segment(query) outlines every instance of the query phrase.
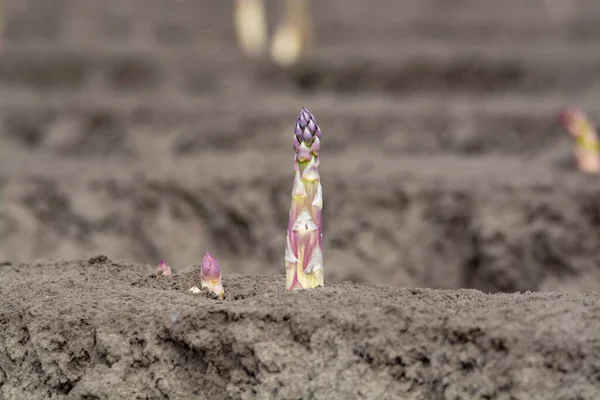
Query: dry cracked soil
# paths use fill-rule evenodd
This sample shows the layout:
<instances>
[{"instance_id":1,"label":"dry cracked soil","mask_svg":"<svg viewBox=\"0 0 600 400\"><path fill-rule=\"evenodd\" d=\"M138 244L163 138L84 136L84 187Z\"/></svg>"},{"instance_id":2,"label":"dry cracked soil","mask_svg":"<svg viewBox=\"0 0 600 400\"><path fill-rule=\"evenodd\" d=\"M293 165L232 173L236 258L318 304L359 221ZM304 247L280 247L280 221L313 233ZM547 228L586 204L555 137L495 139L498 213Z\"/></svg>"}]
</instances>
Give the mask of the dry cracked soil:
<instances>
[{"instance_id":1,"label":"dry cracked soil","mask_svg":"<svg viewBox=\"0 0 600 400\"><path fill-rule=\"evenodd\" d=\"M0 399L599 399L600 390L600 179L575 171L568 137L557 128L557 111L566 104L582 107L596 121L600 121L600 6L596 0L563 1L378 0L374 6L358 0L313 1L316 44L297 65L287 69L243 56L236 45L232 22L232 1L96 0L3 1L4 33L0 60ZM292 126L302 105L313 111L323 132L321 175L324 189L326 288L289 294L283 288L283 248L291 188ZM216 256L224 270L225 301L187 290L199 284L198 265L207 250ZM167 260L177 274L156 280L151 274L161 258ZM268 3L271 23L278 12L273 1Z\"/></svg>"}]
</instances>

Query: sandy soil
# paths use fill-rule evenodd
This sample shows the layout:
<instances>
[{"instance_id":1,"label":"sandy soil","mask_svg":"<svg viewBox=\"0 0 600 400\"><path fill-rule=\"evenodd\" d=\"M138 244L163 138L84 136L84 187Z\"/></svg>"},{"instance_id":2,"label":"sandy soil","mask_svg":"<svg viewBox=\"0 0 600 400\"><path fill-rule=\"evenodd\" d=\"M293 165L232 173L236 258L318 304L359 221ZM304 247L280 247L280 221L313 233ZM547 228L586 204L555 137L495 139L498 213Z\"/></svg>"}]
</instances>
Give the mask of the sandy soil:
<instances>
[{"instance_id":1,"label":"sandy soil","mask_svg":"<svg viewBox=\"0 0 600 400\"><path fill-rule=\"evenodd\" d=\"M147 265L116 263L102 256L86 260L2 266L3 307L0 313L0 340L7 345L0 354L0 384L5 398L134 399L356 399L590 399L597 398L600 379L600 292L581 294L524 293L487 295L475 290L396 289L346 282L311 291L286 292L282 275L225 276L226 300L220 301L207 294L191 294L188 289L199 284L199 266L190 266L171 278L162 277L157 281Z\"/></svg>"},{"instance_id":2,"label":"sandy soil","mask_svg":"<svg viewBox=\"0 0 600 400\"><path fill-rule=\"evenodd\" d=\"M581 175L573 168L568 139L556 126L556 111L565 104L579 105L600 122L600 8L596 0L579 0L566 13L547 13L541 1L462 1L382 0L369 9L361 0L321 0L315 18L317 45L296 67L283 71L264 60L249 60L239 53L232 33L230 1L92 0L5 1L7 21L0 59L0 258L1 268L0 396L12 399L78 398L232 398L334 399L439 398L594 399L600 396L598 287L600 280L600 179ZM291 187L291 128L302 105L314 112L322 129L326 289L293 295L282 291L283 247ZM217 257L225 271L228 299L223 302L186 292L197 277L189 266L199 263L207 250ZM162 258L181 273L169 284L146 278ZM101 253L120 262L84 261Z\"/></svg>"}]
</instances>

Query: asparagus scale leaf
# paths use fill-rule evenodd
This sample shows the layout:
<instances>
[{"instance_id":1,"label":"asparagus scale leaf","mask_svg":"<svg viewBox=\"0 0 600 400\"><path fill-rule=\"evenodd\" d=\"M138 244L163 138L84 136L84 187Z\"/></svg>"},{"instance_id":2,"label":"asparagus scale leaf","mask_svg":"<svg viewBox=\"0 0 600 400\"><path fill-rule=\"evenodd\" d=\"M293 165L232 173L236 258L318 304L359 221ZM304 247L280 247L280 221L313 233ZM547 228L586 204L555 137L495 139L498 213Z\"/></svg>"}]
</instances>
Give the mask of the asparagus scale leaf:
<instances>
[{"instance_id":1,"label":"asparagus scale leaf","mask_svg":"<svg viewBox=\"0 0 600 400\"><path fill-rule=\"evenodd\" d=\"M324 286L323 265L322 224L323 195L319 171L321 132L314 117L306 108L302 108L294 127L293 146L295 152L293 173L294 179L285 248L286 286L288 290L315 288L319 286Z\"/></svg>"}]
</instances>

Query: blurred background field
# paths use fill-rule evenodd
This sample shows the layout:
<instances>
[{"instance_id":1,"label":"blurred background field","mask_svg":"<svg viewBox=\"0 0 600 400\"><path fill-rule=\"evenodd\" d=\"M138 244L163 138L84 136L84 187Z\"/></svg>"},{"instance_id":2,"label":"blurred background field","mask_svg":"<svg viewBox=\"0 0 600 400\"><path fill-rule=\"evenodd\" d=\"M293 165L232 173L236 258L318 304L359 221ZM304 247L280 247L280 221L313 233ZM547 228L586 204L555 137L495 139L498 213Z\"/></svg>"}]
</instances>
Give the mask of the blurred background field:
<instances>
[{"instance_id":1,"label":"blurred background field","mask_svg":"<svg viewBox=\"0 0 600 400\"><path fill-rule=\"evenodd\" d=\"M311 2L314 44L292 67L277 66L268 56L250 57L239 48L234 31L232 0L3 0L4 34L0 58L0 261L25 262L39 258L77 258L96 254L155 265L164 258L176 269L199 263L207 250L217 257L226 273L283 273L284 241L292 182L292 128L302 105L313 111L323 131L322 172L325 201L324 220L326 281L350 280L383 285L446 288L476 288L490 292L525 290L585 291L600 287L600 178L579 174L572 164L570 141L556 126L557 111L564 105L577 105L600 122L600 4L595 0L552 1L402 0L327 0ZM267 2L270 28L276 23L281 2Z\"/></svg>"}]
</instances>

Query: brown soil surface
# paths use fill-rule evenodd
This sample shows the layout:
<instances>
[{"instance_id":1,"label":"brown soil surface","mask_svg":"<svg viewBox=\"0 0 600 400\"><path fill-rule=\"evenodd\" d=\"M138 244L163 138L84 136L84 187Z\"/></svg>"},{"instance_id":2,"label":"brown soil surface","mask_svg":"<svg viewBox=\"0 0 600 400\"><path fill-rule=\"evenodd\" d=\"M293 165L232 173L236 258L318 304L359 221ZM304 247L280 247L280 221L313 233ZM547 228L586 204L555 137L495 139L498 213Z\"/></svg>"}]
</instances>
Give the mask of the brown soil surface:
<instances>
[{"instance_id":1,"label":"brown soil surface","mask_svg":"<svg viewBox=\"0 0 600 400\"><path fill-rule=\"evenodd\" d=\"M156 280L149 265L115 263L102 256L86 260L1 266L0 282L3 288L0 339L6 345L0 353L0 383L4 398L27 399L193 399L595 399L600 382L600 292L581 294L524 293L512 294L487 294L474 290L399 289L345 282L310 291L286 292L282 275L226 276L224 282L227 298L222 302L205 293L193 294L187 289L200 285L198 266L189 266L171 278L163 277Z\"/></svg>"},{"instance_id":2,"label":"brown soil surface","mask_svg":"<svg viewBox=\"0 0 600 400\"><path fill-rule=\"evenodd\" d=\"M96 0L3 1L6 20L0 58L0 261L1 303L0 395L10 399L73 398L222 398L344 399L437 398L595 399L600 397L598 296L577 294L600 289L600 180L574 170L568 139L556 126L557 109L567 104L581 106L596 121L600 121L600 7L597 0L577 0L565 14L548 14L543 1L379 0L374 8L359 0L314 1L316 45L296 67L281 70L265 60L248 60L236 47L231 21L232 1ZM281 274L291 180L291 130L302 105L313 111L322 129L326 289L291 295L281 290ZM187 271L173 278L173 285L143 279L162 258L178 271L199 263L207 250L216 256L225 271L228 300L221 302L186 292L195 275ZM76 261L54 265L47 259L84 260L101 253L121 263Z\"/></svg>"}]
</instances>

